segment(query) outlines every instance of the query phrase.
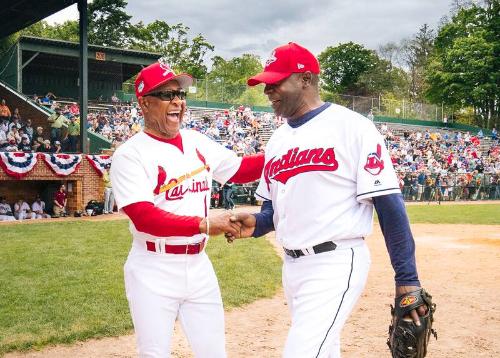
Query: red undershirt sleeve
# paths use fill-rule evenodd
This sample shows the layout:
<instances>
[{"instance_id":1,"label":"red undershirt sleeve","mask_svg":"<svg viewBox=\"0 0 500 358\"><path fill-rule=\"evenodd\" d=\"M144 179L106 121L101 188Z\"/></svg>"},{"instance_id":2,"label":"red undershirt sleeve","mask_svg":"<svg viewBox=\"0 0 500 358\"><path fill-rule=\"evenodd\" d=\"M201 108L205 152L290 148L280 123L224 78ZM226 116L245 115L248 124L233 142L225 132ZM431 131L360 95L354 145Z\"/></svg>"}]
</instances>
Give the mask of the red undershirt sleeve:
<instances>
[{"instance_id":1,"label":"red undershirt sleeve","mask_svg":"<svg viewBox=\"0 0 500 358\"><path fill-rule=\"evenodd\" d=\"M238 170L228 181L236 183L240 184L259 180L264 166L264 153L258 153L260 154L244 156L242 159L240 166Z\"/></svg>"},{"instance_id":2,"label":"red undershirt sleeve","mask_svg":"<svg viewBox=\"0 0 500 358\"><path fill-rule=\"evenodd\" d=\"M126 206L122 208L133 223L137 230L151 235L160 237L177 236L185 236L189 237L200 233L199 224L202 218L195 216L186 216L176 215L156 207L150 202L138 202Z\"/></svg>"}]
</instances>

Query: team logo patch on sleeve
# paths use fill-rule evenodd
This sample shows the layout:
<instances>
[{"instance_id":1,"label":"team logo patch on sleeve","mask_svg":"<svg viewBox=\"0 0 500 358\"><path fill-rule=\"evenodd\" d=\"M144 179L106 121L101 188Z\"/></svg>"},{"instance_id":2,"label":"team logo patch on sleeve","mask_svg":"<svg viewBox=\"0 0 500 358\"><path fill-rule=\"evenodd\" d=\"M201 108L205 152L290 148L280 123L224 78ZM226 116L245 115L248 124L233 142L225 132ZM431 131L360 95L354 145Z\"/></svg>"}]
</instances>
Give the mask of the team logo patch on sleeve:
<instances>
[{"instance_id":1,"label":"team logo patch on sleeve","mask_svg":"<svg viewBox=\"0 0 500 358\"><path fill-rule=\"evenodd\" d=\"M367 157L367 160L364 169L368 172L373 175L378 175L384 168L384 162L381 158L381 145L377 143L377 151L369 154Z\"/></svg>"}]
</instances>

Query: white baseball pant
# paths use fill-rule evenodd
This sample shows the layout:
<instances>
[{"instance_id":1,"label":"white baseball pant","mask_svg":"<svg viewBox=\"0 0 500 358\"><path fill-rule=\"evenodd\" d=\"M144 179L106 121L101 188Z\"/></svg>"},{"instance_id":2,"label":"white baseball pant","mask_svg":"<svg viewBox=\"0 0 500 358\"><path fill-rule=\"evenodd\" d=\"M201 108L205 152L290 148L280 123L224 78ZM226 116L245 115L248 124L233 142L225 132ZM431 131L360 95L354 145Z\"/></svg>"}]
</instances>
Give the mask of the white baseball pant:
<instances>
[{"instance_id":1,"label":"white baseball pant","mask_svg":"<svg viewBox=\"0 0 500 358\"><path fill-rule=\"evenodd\" d=\"M340 358L340 334L343 326L361 294L366 282L371 261L369 251L363 239L356 239L335 241L338 245L337 249L332 251L300 257L295 259L285 254L283 269L283 284L292 318L291 325L284 349L283 358L300 358L317 357Z\"/></svg>"},{"instance_id":2,"label":"white baseball pant","mask_svg":"<svg viewBox=\"0 0 500 358\"><path fill-rule=\"evenodd\" d=\"M216 276L211 263L205 252L194 255L179 255L159 253L140 252L133 247L124 268L126 292L136 335L139 358L164 358L170 356L172 335L176 318L179 318L182 328L194 353L195 357L206 358L226 358L224 328L224 311L220 292Z\"/></svg>"}]
</instances>

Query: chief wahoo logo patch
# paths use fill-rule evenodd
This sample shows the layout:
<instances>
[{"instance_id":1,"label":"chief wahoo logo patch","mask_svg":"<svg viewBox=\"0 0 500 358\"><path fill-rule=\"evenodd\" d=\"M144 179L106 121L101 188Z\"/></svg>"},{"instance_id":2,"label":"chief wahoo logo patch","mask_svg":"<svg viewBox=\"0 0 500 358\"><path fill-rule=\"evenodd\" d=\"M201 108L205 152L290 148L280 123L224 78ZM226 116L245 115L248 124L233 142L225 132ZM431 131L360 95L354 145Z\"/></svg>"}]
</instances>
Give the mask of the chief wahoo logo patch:
<instances>
[{"instance_id":1,"label":"chief wahoo logo patch","mask_svg":"<svg viewBox=\"0 0 500 358\"><path fill-rule=\"evenodd\" d=\"M381 145L377 143L377 148L376 152L371 153L367 156L367 160L364 169L368 172L373 175L378 175L384 168L384 162L381 158Z\"/></svg>"}]
</instances>

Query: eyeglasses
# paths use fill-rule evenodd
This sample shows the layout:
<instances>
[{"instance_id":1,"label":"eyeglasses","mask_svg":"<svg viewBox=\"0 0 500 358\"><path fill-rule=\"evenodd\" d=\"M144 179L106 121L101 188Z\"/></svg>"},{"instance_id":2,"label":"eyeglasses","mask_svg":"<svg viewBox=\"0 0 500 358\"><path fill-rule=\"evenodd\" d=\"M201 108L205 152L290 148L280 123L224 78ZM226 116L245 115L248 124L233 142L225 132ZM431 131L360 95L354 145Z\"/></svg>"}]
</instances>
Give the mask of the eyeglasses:
<instances>
[{"instance_id":1,"label":"eyeglasses","mask_svg":"<svg viewBox=\"0 0 500 358\"><path fill-rule=\"evenodd\" d=\"M181 100L187 99L186 98L187 94L185 90L171 90L167 91L162 91L149 93L144 96L152 96L160 99L163 101L171 101L176 97L177 97Z\"/></svg>"}]
</instances>

